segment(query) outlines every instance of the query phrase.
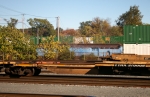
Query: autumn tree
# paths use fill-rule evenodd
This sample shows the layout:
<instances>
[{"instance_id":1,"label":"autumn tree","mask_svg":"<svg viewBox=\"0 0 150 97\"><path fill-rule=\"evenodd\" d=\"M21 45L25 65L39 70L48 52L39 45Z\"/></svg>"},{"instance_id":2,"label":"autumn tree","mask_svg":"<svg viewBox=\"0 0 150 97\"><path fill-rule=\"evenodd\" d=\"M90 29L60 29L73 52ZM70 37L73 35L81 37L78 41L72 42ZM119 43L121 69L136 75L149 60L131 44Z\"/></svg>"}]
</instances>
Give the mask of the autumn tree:
<instances>
[{"instance_id":1,"label":"autumn tree","mask_svg":"<svg viewBox=\"0 0 150 97\"><path fill-rule=\"evenodd\" d=\"M36 59L36 46L32 43L34 42L30 41L30 37L26 36L26 35L15 28L9 27L1 27L0 30L0 53L3 57L4 60L8 60L11 57L12 60L18 60L16 59L22 60L29 59L27 60L31 59L34 60L32 59Z\"/></svg>"},{"instance_id":2,"label":"autumn tree","mask_svg":"<svg viewBox=\"0 0 150 97\"><path fill-rule=\"evenodd\" d=\"M63 30L61 33L62 35L67 36L75 36L77 32L76 30L72 29L65 29L67 30Z\"/></svg>"},{"instance_id":3,"label":"autumn tree","mask_svg":"<svg viewBox=\"0 0 150 97\"><path fill-rule=\"evenodd\" d=\"M141 13L139 9L139 6L135 6L137 5L133 6L130 6L130 9L121 15L120 16L116 21L116 23L120 28L120 30L123 34L123 30L122 30L124 25L141 25L142 23L143 14L142 16Z\"/></svg>"},{"instance_id":4,"label":"autumn tree","mask_svg":"<svg viewBox=\"0 0 150 97\"><path fill-rule=\"evenodd\" d=\"M47 19L41 19L35 18L33 19L31 18L27 20L27 21L32 28L30 29L31 31L29 32L32 32L32 35L36 36L36 35L38 31L39 36L44 36L55 35L56 34L53 26Z\"/></svg>"},{"instance_id":5,"label":"autumn tree","mask_svg":"<svg viewBox=\"0 0 150 97\"><path fill-rule=\"evenodd\" d=\"M58 60L74 60L75 58L75 52L71 51L68 49L64 50L63 52L59 53L58 58Z\"/></svg>"},{"instance_id":6,"label":"autumn tree","mask_svg":"<svg viewBox=\"0 0 150 97\"><path fill-rule=\"evenodd\" d=\"M110 29L109 37L110 36L122 36L122 33L120 33L120 27L118 26L112 26Z\"/></svg>"},{"instance_id":7,"label":"autumn tree","mask_svg":"<svg viewBox=\"0 0 150 97\"><path fill-rule=\"evenodd\" d=\"M58 58L59 53L65 52L67 48L68 50L69 48L69 46L68 45L64 45L62 44L58 41L56 41L54 40L55 36L48 36L46 40L43 40L40 44L38 48L43 50L44 54L44 56L46 59L50 59L53 60Z\"/></svg>"},{"instance_id":8,"label":"autumn tree","mask_svg":"<svg viewBox=\"0 0 150 97\"><path fill-rule=\"evenodd\" d=\"M94 37L95 43L104 43L104 39L103 41L102 36L110 36L110 31L111 27L109 21L110 20L105 19L107 20L101 19L98 17L97 17L95 18L91 21L82 22L80 23L79 32L80 32L82 36L89 37Z\"/></svg>"},{"instance_id":9,"label":"autumn tree","mask_svg":"<svg viewBox=\"0 0 150 97\"><path fill-rule=\"evenodd\" d=\"M80 24L79 31L82 36L88 36L92 35L92 24L91 26L92 22L93 21L84 21L86 22L81 22Z\"/></svg>"},{"instance_id":10,"label":"autumn tree","mask_svg":"<svg viewBox=\"0 0 150 97\"><path fill-rule=\"evenodd\" d=\"M96 34L101 34L103 36L109 36L110 28L111 27L109 21L110 20L105 20L101 19L98 17L97 17L93 19L92 24L93 33Z\"/></svg>"},{"instance_id":11,"label":"autumn tree","mask_svg":"<svg viewBox=\"0 0 150 97\"><path fill-rule=\"evenodd\" d=\"M109 36L110 26L111 28L109 21L107 20L99 19L101 18L97 17L95 18L91 21L81 22L80 25L79 30L81 34L81 35L89 37L94 35L97 34L101 34L103 36Z\"/></svg>"}]
</instances>

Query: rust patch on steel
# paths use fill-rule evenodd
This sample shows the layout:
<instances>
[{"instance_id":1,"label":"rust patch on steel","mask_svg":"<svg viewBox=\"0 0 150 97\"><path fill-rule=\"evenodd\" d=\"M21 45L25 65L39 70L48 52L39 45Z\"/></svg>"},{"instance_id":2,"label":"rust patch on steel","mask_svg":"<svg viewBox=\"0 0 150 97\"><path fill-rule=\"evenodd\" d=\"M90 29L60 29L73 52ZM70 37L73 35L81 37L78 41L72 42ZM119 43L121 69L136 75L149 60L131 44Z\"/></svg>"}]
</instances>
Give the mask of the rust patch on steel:
<instances>
[{"instance_id":1,"label":"rust patch on steel","mask_svg":"<svg viewBox=\"0 0 150 97\"><path fill-rule=\"evenodd\" d=\"M87 69L82 69L68 68L60 68L50 67L52 68L47 68L48 70L49 71L53 73L62 74L98 74L98 69L97 68Z\"/></svg>"}]
</instances>

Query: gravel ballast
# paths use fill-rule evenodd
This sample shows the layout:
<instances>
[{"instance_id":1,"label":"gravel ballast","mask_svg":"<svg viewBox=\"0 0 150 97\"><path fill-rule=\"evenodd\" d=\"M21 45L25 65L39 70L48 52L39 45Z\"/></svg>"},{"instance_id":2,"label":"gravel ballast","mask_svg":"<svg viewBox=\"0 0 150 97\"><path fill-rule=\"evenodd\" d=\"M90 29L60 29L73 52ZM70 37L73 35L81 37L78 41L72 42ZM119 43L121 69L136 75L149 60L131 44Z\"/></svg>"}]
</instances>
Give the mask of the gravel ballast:
<instances>
[{"instance_id":1,"label":"gravel ballast","mask_svg":"<svg viewBox=\"0 0 150 97\"><path fill-rule=\"evenodd\" d=\"M38 84L16 83L0 83L0 92L3 93L21 93L38 94L45 94L62 95L80 95L85 96L102 97L150 97L150 88L131 87L121 87L103 86L91 86L73 85L66 85L42 84Z\"/></svg>"}]
</instances>

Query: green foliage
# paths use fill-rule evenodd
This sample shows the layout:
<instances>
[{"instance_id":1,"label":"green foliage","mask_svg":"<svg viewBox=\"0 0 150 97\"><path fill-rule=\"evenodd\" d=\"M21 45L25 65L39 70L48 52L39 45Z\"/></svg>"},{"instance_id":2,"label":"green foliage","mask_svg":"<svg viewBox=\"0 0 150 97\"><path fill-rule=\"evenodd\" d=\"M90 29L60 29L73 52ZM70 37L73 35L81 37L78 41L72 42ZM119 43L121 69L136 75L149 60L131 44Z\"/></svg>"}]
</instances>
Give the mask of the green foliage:
<instances>
[{"instance_id":1,"label":"green foliage","mask_svg":"<svg viewBox=\"0 0 150 97\"><path fill-rule=\"evenodd\" d=\"M103 26L103 20L99 19L101 18L95 17L97 18L94 18L92 22L92 26L94 34L99 34L103 35L103 28L104 24Z\"/></svg>"},{"instance_id":2,"label":"green foliage","mask_svg":"<svg viewBox=\"0 0 150 97\"><path fill-rule=\"evenodd\" d=\"M70 51L71 50L67 49L63 52L59 53L58 60L74 60L75 58L75 53L74 52L70 52Z\"/></svg>"},{"instance_id":3,"label":"green foliage","mask_svg":"<svg viewBox=\"0 0 150 97\"><path fill-rule=\"evenodd\" d=\"M4 55L5 60L9 60L7 59L11 57L11 59L15 60L20 59L20 60L31 59L35 59L36 57L36 46L31 42L30 41L30 37L26 36L25 34L14 28L8 27L1 27L0 30L0 51L1 55Z\"/></svg>"},{"instance_id":4,"label":"green foliage","mask_svg":"<svg viewBox=\"0 0 150 97\"><path fill-rule=\"evenodd\" d=\"M91 27L92 21L88 21L84 22L81 22L80 25L79 30L81 34L82 35L89 36L91 32Z\"/></svg>"},{"instance_id":5,"label":"green foliage","mask_svg":"<svg viewBox=\"0 0 150 97\"><path fill-rule=\"evenodd\" d=\"M138 6L131 6L129 10L129 11L126 12L121 15L118 19L117 21L116 19L116 22L118 26L129 25L138 25L142 24L142 21L143 15L141 15L141 13L139 9L138 10Z\"/></svg>"},{"instance_id":6,"label":"green foliage","mask_svg":"<svg viewBox=\"0 0 150 97\"><path fill-rule=\"evenodd\" d=\"M38 32L39 36L44 36L55 35L55 31L53 25L46 19L41 19L35 18L33 19L31 18L27 20L27 21L32 28L33 29L30 29L32 33L30 33L31 35L36 36L37 34L38 31L39 33Z\"/></svg>"},{"instance_id":7,"label":"green foliage","mask_svg":"<svg viewBox=\"0 0 150 97\"><path fill-rule=\"evenodd\" d=\"M10 18L10 21L6 19L3 19L7 22L7 26L13 28L15 28L18 22L18 19Z\"/></svg>"},{"instance_id":8,"label":"green foliage","mask_svg":"<svg viewBox=\"0 0 150 97\"><path fill-rule=\"evenodd\" d=\"M120 31L120 30L119 26L112 26L110 30L110 34L108 35L113 36L122 36L123 35Z\"/></svg>"},{"instance_id":9,"label":"green foliage","mask_svg":"<svg viewBox=\"0 0 150 97\"><path fill-rule=\"evenodd\" d=\"M60 44L60 42L54 40L55 36L51 36L47 37L47 39L42 41L39 46L40 49L41 47L44 51L44 57L47 59L57 59L58 58L58 54L63 52L67 50L65 49L68 49L68 47L69 46Z\"/></svg>"},{"instance_id":10,"label":"green foliage","mask_svg":"<svg viewBox=\"0 0 150 97\"><path fill-rule=\"evenodd\" d=\"M101 18L97 17L95 18L91 21L82 22L80 23L79 32L80 32L82 36L90 37L96 34L101 34L103 36L109 36L110 32L110 28L111 28L109 21L107 20L99 19Z\"/></svg>"},{"instance_id":11,"label":"green foliage","mask_svg":"<svg viewBox=\"0 0 150 97\"><path fill-rule=\"evenodd\" d=\"M142 23L143 14L142 16L141 13L139 9L138 10L139 7L135 5L136 6L130 6L130 7L129 11L127 11L121 15L120 16L116 21L116 24L120 27L120 31L122 32L123 35L123 26L126 25L141 25Z\"/></svg>"},{"instance_id":12,"label":"green foliage","mask_svg":"<svg viewBox=\"0 0 150 97\"><path fill-rule=\"evenodd\" d=\"M93 37L94 43L101 43L101 44L105 43L105 39L103 38L101 34L95 34Z\"/></svg>"}]
</instances>

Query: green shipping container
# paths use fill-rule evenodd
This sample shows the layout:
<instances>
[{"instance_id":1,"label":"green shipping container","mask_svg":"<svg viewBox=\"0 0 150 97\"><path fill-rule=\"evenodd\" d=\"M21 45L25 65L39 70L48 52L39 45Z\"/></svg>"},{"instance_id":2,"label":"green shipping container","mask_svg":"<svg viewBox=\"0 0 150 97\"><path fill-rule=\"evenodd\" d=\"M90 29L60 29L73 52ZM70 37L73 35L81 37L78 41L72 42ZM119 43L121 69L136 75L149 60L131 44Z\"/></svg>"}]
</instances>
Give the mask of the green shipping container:
<instances>
[{"instance_id":1,"label":"green shipping container","mask_svg":"<svg viewBox=\"0 0 150 97\"><path fill-rule=\"evenodd\" d=\"M124 37L124 44L146 44L150 43L150 25L126 25L123 27Z\"/></svg>"}]
</instances>

